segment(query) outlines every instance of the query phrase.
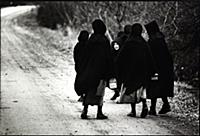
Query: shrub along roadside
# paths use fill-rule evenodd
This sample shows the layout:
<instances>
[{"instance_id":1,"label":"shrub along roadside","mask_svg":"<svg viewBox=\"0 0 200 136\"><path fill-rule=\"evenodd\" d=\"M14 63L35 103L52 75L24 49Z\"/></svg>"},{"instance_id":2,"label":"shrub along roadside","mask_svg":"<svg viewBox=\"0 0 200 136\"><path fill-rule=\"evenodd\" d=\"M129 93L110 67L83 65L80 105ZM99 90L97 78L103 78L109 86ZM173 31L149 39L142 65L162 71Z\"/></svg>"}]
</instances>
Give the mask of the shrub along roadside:
<instances>
[{"instance_id":1,"label":"shrub along roadside","mask_svg":"<svg viewBox=\"0 0 200 136\"><path fill-rule=\"evenodd\" d=\"M93 2L85 1L81 1L77 2L71 1L67 2L63 1L56 2L56 1L51 2L42 2L36 2L39 6L38 10L37 19L40 25L54 29L56 29L59 24L64 27L68 26L72 27L77 30L86 29L91 32L91 23L94 19L99 18L103 19L106 24L108 28L108 32L113 39L119 31L122 30L124 25L128 24L132 24L138 22L142 24L146 24L152 20L156 20L164 33L168 44L168 46L174 59L176 78L176 80L183 81L188 83L194 86L199 87L199 49L200 26L199 28L200 14L199 1L194 1L193 3L185 1L152 2L125 2L109 1L103 2L91 1Z\"/></svg>"}]
</instances>

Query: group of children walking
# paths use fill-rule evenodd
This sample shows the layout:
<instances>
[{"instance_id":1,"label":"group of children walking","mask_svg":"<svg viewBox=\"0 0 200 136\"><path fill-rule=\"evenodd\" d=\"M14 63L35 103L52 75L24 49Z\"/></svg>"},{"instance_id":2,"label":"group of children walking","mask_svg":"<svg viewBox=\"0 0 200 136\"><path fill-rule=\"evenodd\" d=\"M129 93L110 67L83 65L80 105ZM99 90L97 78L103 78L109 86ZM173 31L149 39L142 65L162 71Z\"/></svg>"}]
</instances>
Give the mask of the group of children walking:
<instances>
[{"instance_id":1,"label":"group of children walking","mask_svg":"<svg viewBox=\"0 0 200 136\"><path fill-rule=\"evenodd\" d=\"M109 41L105 34L107 29L103 21L99 19L97 19L92 22L93 33L90 35L88 31L85 30L81 31L78 37L78 42L74 48L74 57L76 76L74 87L77 94L83 98L83 110L81 114L81 119L88 119L88 105L98 105L97 115L97 119L107 119L108 117L102 113L103 99L105 92L105 88L108 87L115 92L111 100L114 100L118 97L120 97L118 103L131 103L131 112L126 116L135 117L136 115L136 109L135 107L137 103L142 102L143 106L140 114L141 118L145 118L148 114L153 115L157 115L156 108L156 104L157 98L162 98L163 105L158 114L164 114L171 111L169 102L167 97L173 97L174 77L173 64L173 60L167 47L164 36L155 20L145 25L144 26L150 39L146 42L142 36L143 28L141 24L137 23L125 26L123 31L118 32L117 36L113 41ZM151 99L150 111L146 103L146 99ZM117 85L112 86L113 82Z\"/></svg>"}]
</instances>

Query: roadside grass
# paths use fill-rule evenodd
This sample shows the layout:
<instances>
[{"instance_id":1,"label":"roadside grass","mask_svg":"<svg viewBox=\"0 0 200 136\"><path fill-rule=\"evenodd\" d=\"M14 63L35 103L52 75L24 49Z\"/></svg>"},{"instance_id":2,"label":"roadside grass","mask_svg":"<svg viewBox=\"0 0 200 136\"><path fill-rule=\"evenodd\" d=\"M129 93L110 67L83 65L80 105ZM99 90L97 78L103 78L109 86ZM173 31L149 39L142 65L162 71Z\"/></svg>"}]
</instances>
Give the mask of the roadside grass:
<instances>
[{"instance_id":1,"label":"roadside grass","mask_svg":"<svg viewBox=\"0 0 200 136\"><path fill-rule=\"evenodd\" d=\"M36 10L33 10L29 13L27 13L21 16L19 16L15 22L20 26L32 33L34 34L32 35L34 36L30 37L31 35L30 34L26 35L23 35L27 37L25 38L33 39L31 40L35 43L41 43L39 44L35 44L34 46L35 50L40 50L41 52L41 48L42 48L43 52L45 52L52 56L51 57L55 59L59 56L60 57L65 61L65 60L71 63L73 63L73 48L77 41L77 38L78 32L72 28L68 27L64 28L65 29L62 28L58 25L56 30L52 30L44 27L39 26L36 20L36 16L37 12ZM38 45L42 45L42 47L39 47L36 46Z\"/></svg>"},{"instance_id":2,"label":"roadside grass","mask_svg":"<svg viewBox=\"0 0 200 136\"><path fill-rule=\"evenodd\" d=\"M39 26L36 20L36 11L34 10L31 12L19 17L17 21L18 24L34 33L34 34L39 36L40 42L43 42L43 47L41 48L45 48L44 52L45 51L56 57L54 50L55 52L55 50L59 51L61 55L63 60L67 60L73 64L73 50L75 43L76 45L77 39L78 31L68 27L62 28L58 25L56 30L53 30ZM183 84L184 83L175 83L175 87L174 91L175 95L173 98L169 98L170 105L172 110L168 115L175 118L180 121L187 127L187 125L192 125L190 126L194 127L192 131L194 131L193 134L199 134L199 89L197 88L195 89ZM161 109L162 105L162 101L158 98L157 109L158 112ZM150 105L150 101L148 101L148 105ZM196 91L191 91L191 90L195 90Z\"/></svg>"},{"instance_id":3,"label":"roadside grass","mask_svg":"<svg viewBox=\"0 0 200 136\"><path fill-rule=\"evenodd\" d=\"M199 135L199 90L198 88L194 88L184 83L179 83L175 82L174 92L174 96L173 98L169 98L169 102L171 107L171 112L170 112L165 115L160 115L161 118L166 118L169 124L175 124L173 125L167 125L169 126L164 125L166 127L173 131L177 131L181 134L188 134L195 135ZM161 99L158 99L157 108L157 112L161 109L162 105L163 104ZM168 124L163 122L165 121L161 121L159 124L163 126L163 123L164 124ZM150 105L150 101L148 101L148 105Z\"/></svg>"},{"instance_id":4,"label":"roadside grass","mask_svg":"<svg viewBox=\"0 0 200 136\"><path fill-rule=\"evenodd\" d=\"M171 98L170 100L172 107L174 113L181 117L185 117L187 118L189 122L197 122L195 123L199 124L199 89L197 88L189 87L188 85L184 85L183 83L181 84L175 84L175 88L174 92L175 94L174 98Z\"/></svg>"}]
</instances>

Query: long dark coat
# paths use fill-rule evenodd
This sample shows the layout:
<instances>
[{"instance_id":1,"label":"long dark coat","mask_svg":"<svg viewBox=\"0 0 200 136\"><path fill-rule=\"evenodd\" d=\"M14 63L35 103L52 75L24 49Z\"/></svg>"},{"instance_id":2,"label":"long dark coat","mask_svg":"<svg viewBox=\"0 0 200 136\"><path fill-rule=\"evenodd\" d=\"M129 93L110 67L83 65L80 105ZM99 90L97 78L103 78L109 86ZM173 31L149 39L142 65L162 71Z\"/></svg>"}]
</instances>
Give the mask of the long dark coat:
<instances>
[{"instance_id":1,"label":"long dark coat","mask_svg":"<svg viewBox=\"0 0 200 136\"><path fill-rule=\"evenodd\" d=\"M88 64L87 62L87 67L84 73L85 84L86 84L89 90L93 90L96 91L96 89L101 79L107 81L111 78L113 77L113 71L114 73L113 67L113 63L111 54L110 43L106 36L102 34L92 34L88 41L89 57Z\"/></svg>"},{"instance_id":2,"label":"long dark coat","mask_svg":"<svg viewBox=\"0 0 200 136\"><path fill-rule=\"evenodd\" d=\"M169 97L173 97L174 95L173 91L174 87L174 69L172 56L170 54L165 41L164 36L162 33L158 33L154 36L150 37L150 38L148 42L149 45L155 62L156 67L155 72L159 73L158 74L158 81L150 81L148 86L147 93L147 98L156 98Z\"/></svg>"},{"instance_id":3,"label":"long dark coat","mask_svg":"<svg viewBox=\"0 0 200 136\"><path fill-rule=\"evenodd\" d=\"M75 66L76 76L74 86L76 92L79 97L81 95L86 92L85 91L87 88L80 84L81 82L82 84L83 76L82 78L83 73L86 68L88 61L88 56L89 58L88 54L87 41L80 41L75 45L74 50L73 56L74 58Z\"/></svg>"},{"instance_id":4,"label":"long dark coat","mask_svg":"<svg viewBox=\"0 0 200 136\"><path fill-rule=\"evenodd\" d=\"M149 50L146 41L140 36L130 36L124 44L123 49L121 50L117 60L119 67L119 76L124 84L125 87L127 87L127 91L126 94L129 94L133 92L133 91L137 91L141 86L146 87L149 73L149 62L150 64L149 55Z\"/></svg>"},{"instance_id":5,"label":"long dark coat","mask_svg":"<svg viewBox=\"0 0 200 136\"><path fill-rule=\"evenodd\" d=\"M117 80L117 88L120 89L122 81L121 80L118 73L119 69L118 71L119 67L117 61L117 60L119 53L128 37L128 35L124 33L122 35L118 37L114 40L112 41L111 46L113 60L114 66L114 76ZM119 46L119 50L115 50L114 45L114 43L117 43Z\"/></svg>"},{"instance_id":6,"label":"long dark coat","mask_svg":"<svg viewBox=\"0 0 200 136\"><path fill-rule=\"evenodd\" d=\"M87 61L88 57L88 49L86 44L87 42L86 41L82 42L79 42L75 45L74 50L74 54L73 52L75 65L75 70L77 73L78 74L82 73L84 69L85 65L86 66L88 59Z\"/></svg>"}]
</instances>

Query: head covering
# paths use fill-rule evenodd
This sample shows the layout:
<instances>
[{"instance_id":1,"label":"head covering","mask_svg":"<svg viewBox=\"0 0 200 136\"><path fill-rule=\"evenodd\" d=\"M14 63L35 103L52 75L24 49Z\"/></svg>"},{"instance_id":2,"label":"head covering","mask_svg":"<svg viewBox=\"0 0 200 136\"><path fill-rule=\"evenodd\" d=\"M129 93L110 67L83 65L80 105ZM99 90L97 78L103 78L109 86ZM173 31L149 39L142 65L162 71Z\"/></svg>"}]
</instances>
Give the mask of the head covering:
<instances>
[{"instance_id":1,"label":"head covering","mask_svg":"<svg viewBox=\"0 0 200 136\"><path fill-rule=\"evenodd\" d=\"M145 25L146 30L148 31L146 32L150 35L153 34L157 34L155 33L160 32L159 26L158 25L156 21L155 20Z\"/></svg>"},{"instance_id":2,"label":"head covering","mask_svg":"<svg viewBox=\"0 0 200 136\"><path fill-rule=\"evenodd\" d=\"M105 34L106 30L106 27L103 21L99 19L97 19L92 22L92 27L94 31L95 34Z\"/></svg>"},{"instance_id":3,"label":"head covering","mask_svg":"<svg viewBox=\"0 0 200 136\"><path fill-rule=\"evenodd\" d=\"M123 33L125 32L122 31L118 32L117 37L121 37L121 36L125 34Z\"/></svg>"},{"instance_id":4,"label":"head covering","mask_svg":"<svg viewBox=\"0 0 200 136\"><path fill-rule=\"evenodd\" d=\"M130 25L125 25L124 30L125 35L126 34L130 34L132 30L132 26Z\"/></svg>"},{"instance_id":5,"label":"head covering","mask_svg":"<svg viewBox=\"0 0 200 136\"><path fill-rule=\"evenodd\" d=\"M142 32L142 25L138 23L136 23L132 25L132 30L131 35L137 36L141 36Z\"/></svg>"},{"instance_id":6,"label":"head covering","mask_svg":"<svg viewBox=\"0 0 200 136\"><path fill-rule=\"evenodd\" d=\"M82 30L79 35L78 38L79 43L81 41L87 41L89 36L89 32L85 30Z\"/></svg>"}]
</instances>

